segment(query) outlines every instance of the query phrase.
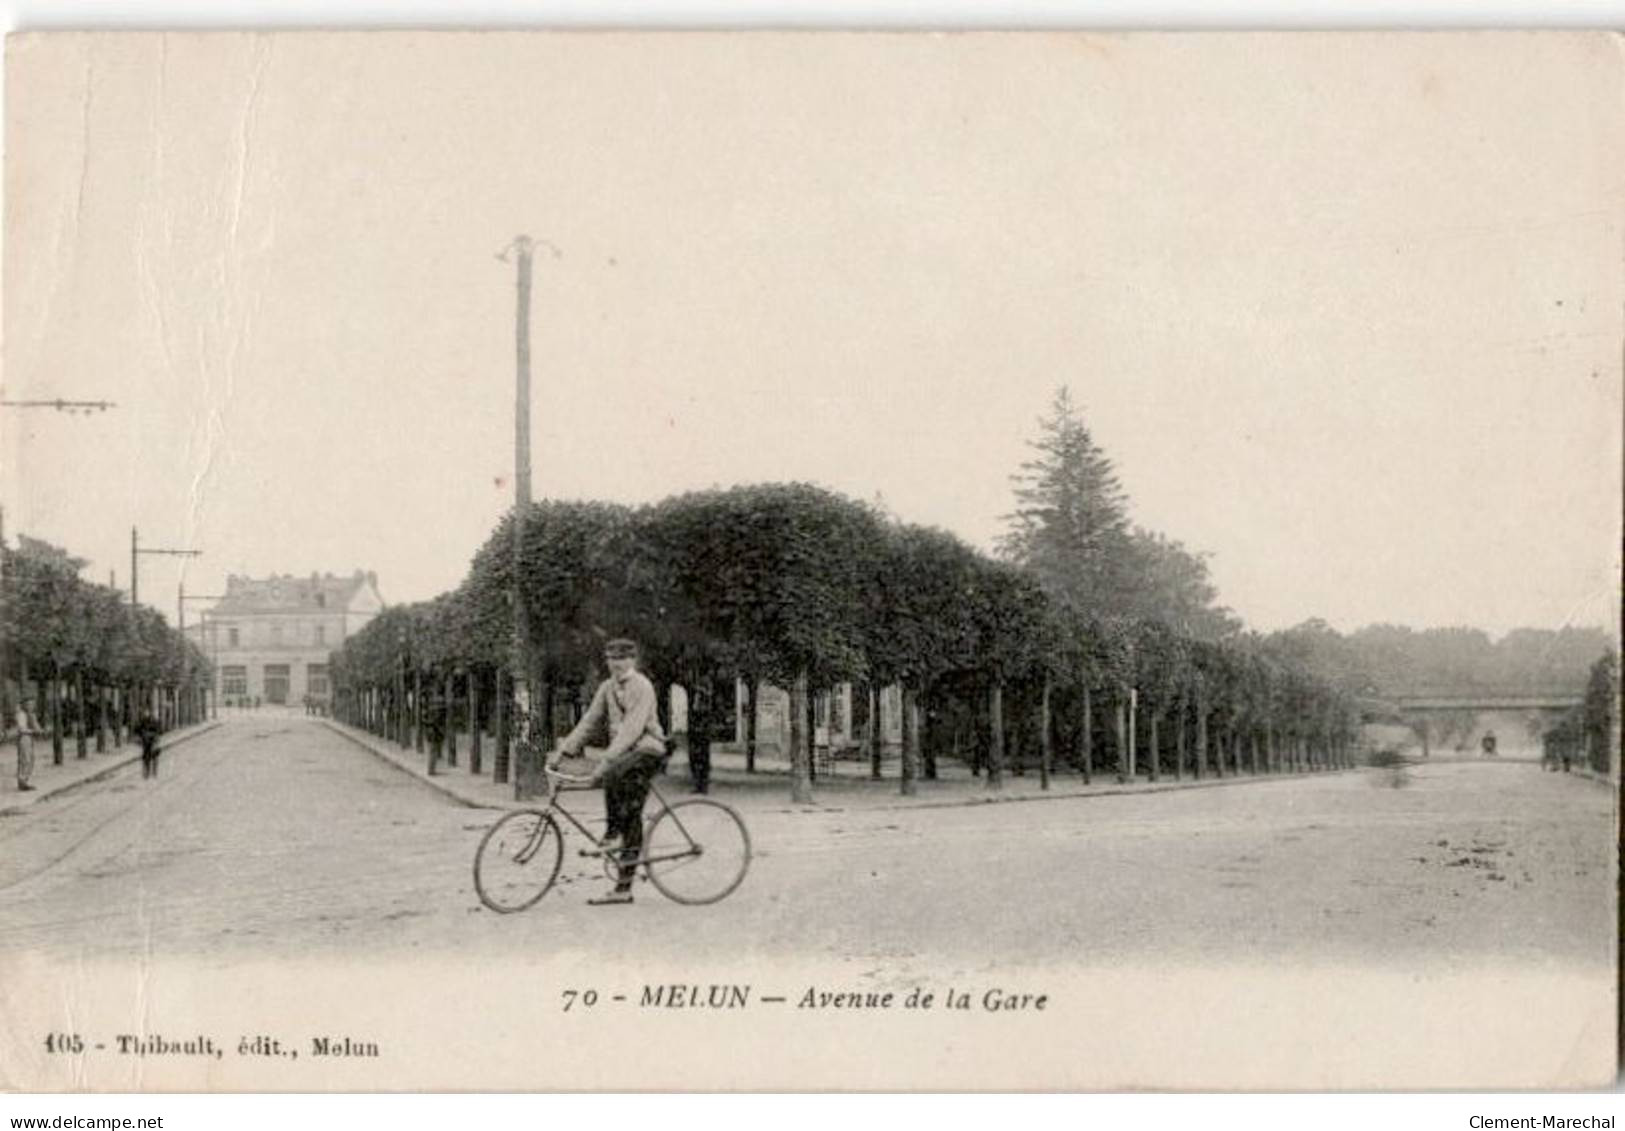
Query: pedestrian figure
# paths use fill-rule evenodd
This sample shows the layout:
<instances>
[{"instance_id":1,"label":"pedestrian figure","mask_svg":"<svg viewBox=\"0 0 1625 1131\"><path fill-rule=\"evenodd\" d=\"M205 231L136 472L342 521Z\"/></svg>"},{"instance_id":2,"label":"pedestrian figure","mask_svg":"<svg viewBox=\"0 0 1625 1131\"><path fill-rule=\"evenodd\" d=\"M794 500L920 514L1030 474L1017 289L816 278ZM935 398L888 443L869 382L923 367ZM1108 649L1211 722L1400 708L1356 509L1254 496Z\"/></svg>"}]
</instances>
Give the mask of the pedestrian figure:
<instances>
[{"instance_id":1,"label":"pedestrian figure","mask_svg":"<svg viewBox=\"0 0 1625 1131\"><path fill-rule=\"evenodd\" d=\"M142 775L144 779L157 777L158 758L160 751L158 740L161 733L161 726L150 710L144 710L133 727L133 732L141 744Z\"/></svg>"},{"instance_id":2,"label":"pedestrian figure","mask_svg":"<svg viewBox=\"0 0 1625 1131\"><path fill-rule=\"evenodd\" d=\"M1485 757L1493 757L1497 755L1497 739L1493 731L1486 732L1481 741L1481 749Z\"/></svg>"},{"instance_id":3,"label":"pedestrian figure","mask_svg":"<svg viewBox=\"0 0 1625 1131\"><path fill-rule=\"evenodd\" d=\"M428 773L432 776L438 772L438 766L442 755L446 733L444 705L439 695L436 694L428 698L422 725L426 743L429 749L429 766Z\"/></svg>"},{"instance_id":4,"label":"pedestrian figure","mask_svg":"<svg viewBox=\"0 0 1625 1131\"><path fill-rule=\"evenodd\" d=\"M688 706L688 760L692 791L697 794L708 794L711 770L712 714L712 695L710 685L702 685L692 690Z\"/></svg>"},{"instance_id":5,"label":"pedestrian figure","mask_svg":"<svg viewBox=\"0 0 1625 1131\"><path fill-rule=\"evenodd\" d=\"M19 791L32 791L36 788L30 782L34 767L33 741L35 737L43 737L45 733L34 714L33 710L35 699L31 696L24 696L15 714L14 723L17 748L16 774Z\"/></svg>"}]
</instances>

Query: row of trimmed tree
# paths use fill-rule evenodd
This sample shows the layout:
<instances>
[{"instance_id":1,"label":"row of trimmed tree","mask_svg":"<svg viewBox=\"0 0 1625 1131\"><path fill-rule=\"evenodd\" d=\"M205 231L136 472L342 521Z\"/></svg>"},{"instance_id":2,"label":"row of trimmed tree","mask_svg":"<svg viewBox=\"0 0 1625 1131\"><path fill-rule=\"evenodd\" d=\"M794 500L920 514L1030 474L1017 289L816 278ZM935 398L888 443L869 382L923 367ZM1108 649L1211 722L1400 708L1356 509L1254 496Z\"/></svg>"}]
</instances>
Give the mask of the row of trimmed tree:
<instances>
[{"instance_id":1,"label":"row of trimmed tree","mask_svg":"<svg viewBox=\"0 0 1625 1131\"><path fill-rule=\"evenodd\" d=\"M85 562L48 543L21 535L15 548L0 545L0 704L8 732L22 697L32 695L39 722L51 732L53 762L61 764L69 740L82 758L92 744L98 753L128 740L128 730L142 708L152 711L166 730L203 719L211 673L206 658L149 606L130 606L115 589L87 582L79 576Z\"/></svg>"},{"instance_id":2,"label":"row of trimmed tree","mask_svg":"<svg viewBox=\"0 0 1625 1131\"><path fill-rule=\"evenodd\" d=\"M1330 768L1348 765L1357 718L1352 701L1264 637L1235 633L1225 640L1201 640L1156 619L1092 612L1051 592L1032 568L986 557L944 531L896 522L875 509L805 484L699 491L635 509L603 503L537 502L525 514L520 583L529 613L530 671L513 671L513 515L491 535L459 588L432 601L386 610L332 656L337 711L345 720L426 750L433 761L457 762L454 735L466 725L477 745L487 724L496 723L492 770L499 782L531 773L536 754L572 723L593 686L604 639L622 634L636 638L656 685L686 689L691 737L732 714L735 680L746 686L747 759L753 757L754 690L766 682L790 690L792 796L810 797L814 700L842 684L902 688L901 788L907 792L945 756L963 757L997 789L1008 773L1072 768L1084 775L1201 775ZM534 744L511 758L515 679L526 682ZM470 772L484 772L483 749L468 750Z\"/></svg>"}]
</instances>

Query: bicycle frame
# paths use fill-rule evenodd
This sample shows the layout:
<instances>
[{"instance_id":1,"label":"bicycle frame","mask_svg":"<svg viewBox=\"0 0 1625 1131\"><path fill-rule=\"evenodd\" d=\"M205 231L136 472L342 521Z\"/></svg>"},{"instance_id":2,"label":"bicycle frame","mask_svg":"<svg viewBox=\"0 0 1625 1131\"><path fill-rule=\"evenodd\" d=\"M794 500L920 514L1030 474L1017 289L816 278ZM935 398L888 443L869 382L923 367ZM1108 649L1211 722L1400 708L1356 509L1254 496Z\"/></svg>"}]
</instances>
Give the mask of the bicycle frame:
<instances>
[{"instance_id":1,"label":"bicycle frame","mask_svg":"<svg viewBox=\"0 0 1625 1131\"><path fill-rule=\"evenodd\" d=\"M564 792L583 792L594 791L598 788L585 779L563 774L547 768L544 772L550 785L548 806L543 812L550 816L556 813L561 815L596 847L602 849L605 842L597 836L559 800ZM687 844L687 849L655 856L642 853L632 866L646 868L649 864L700 856L704 848L698 845L658 788L651 780L650 792L659 803L659 813L669 814L673 823L682 834ZM539 848L545 836L546 822L540 822L528 845L515 857L518 862L526 864Z\"/></svg>"}]
</instances>

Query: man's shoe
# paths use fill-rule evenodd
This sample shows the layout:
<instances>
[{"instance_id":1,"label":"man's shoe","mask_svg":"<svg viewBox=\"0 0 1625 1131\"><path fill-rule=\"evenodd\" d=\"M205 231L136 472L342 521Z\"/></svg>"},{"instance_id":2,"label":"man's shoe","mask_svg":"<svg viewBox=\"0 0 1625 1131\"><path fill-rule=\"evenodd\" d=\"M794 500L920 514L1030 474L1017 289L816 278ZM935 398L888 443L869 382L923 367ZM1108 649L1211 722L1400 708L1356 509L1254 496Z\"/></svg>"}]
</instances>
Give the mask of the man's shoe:
<instances>
[{"instance_id":1,"label":"man's shoe","mask_svg":"<svg viewBox=\"0 0 1625 1131\"><path fill-rule=\"evenodd\" d=\"M627 904L634 903L632 892L616 889L609 893L588 899L587 903L592 906Z\"/></svg>"},{"instance_id":2,"label":"man's shoe","mask_svg":"<svg viewBox=\"0 0 1625 1131\"><path fill-rule=\"evenodd\" d=\"M35 791L36 787L28 784L19 784L18 789L19 792Z\"/></svg>"}]
</instances>

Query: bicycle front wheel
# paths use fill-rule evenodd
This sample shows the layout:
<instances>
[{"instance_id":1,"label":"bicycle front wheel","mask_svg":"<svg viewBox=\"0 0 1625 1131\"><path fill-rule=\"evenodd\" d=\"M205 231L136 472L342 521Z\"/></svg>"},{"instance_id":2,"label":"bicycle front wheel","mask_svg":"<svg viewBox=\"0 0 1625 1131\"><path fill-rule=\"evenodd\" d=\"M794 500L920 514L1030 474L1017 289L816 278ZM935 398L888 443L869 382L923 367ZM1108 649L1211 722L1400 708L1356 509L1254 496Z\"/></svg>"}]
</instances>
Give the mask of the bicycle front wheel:
<instances>
[{"instance_id":1,"label":"bicycle front wheel","mask_svg":"<svg viewBox=\"0 0 1625 1131\"><path fill-rule=\"evenodd\" d=\"M474 858L474 884L481 901L490 909L503 914L521 911L537 903L556 881L562 862L562 834L550 814L536 810L519 810L506 815L485 833Z\"/></svg>"},{"instance_id":2,"label":"bicycle front wheel","mask_svg":"<svg viewBox=\"0 0 1625 1131\"><path fill-rule=\"evenodd\" d=\"M649 877L659 891L676 902L693 905L717 902L735 890L742 881L749 866L751 851L749 836L743 821L731 807L708 799L690 799L672 804L653 821L646 835L643 852Z\"/></svg>"}]
</instances>

